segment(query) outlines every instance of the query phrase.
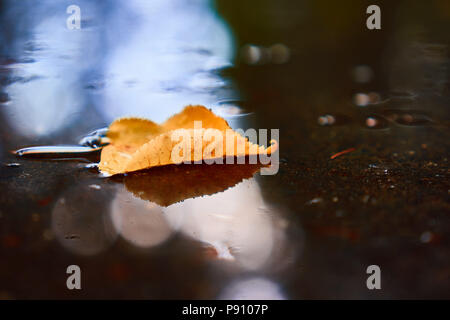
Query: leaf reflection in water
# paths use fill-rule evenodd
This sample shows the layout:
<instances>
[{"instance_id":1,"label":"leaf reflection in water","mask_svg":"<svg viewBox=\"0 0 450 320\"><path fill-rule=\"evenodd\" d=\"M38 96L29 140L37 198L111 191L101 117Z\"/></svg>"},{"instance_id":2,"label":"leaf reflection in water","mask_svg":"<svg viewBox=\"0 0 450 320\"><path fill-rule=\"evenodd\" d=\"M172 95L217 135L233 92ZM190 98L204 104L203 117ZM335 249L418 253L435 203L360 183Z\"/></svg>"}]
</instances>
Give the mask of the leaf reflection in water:
<instances>
[{"instance_id":1,"label":"leaf reflection in water","mask_svg":"<svg viewBox=\"0 0 450 320\"><path fill-rule=\"evenodd\" d=\"M261 167L261 165L238 164L232 165L177 165L154 168L122 177L126 188L120 187L112 206L112 219L118 233L133 244L139 245L157 234L163 235L154 244L163 242L171 233L167 226L173 231L178 231L214 249L217 258L235 261L245 269L255 270L266 266L269 261L280 258L272 252L281 252L285 244L285 231L286 225L277 213L267 208L258 185L253 176ZM142 208L141 212L135 208Z\"/></svg>"},{"instance_id":2,"label":"leaf reflection in water","mask_svg":"<svg viewBox=\"0 0 450 320\"><path fill-rule=\"evenodd\" d=\"M216 164L209 165L205 164L192 165L184 164L153 168L130 174L124 177L123 181L128 191L132 192L136 196L144 200L148 200L164 207L168 206L186 199L212 194L223 191L235 185L245 179L251 178L262 166L261 164L230 164L226 165Z\"/></svg>"}]
</instances>

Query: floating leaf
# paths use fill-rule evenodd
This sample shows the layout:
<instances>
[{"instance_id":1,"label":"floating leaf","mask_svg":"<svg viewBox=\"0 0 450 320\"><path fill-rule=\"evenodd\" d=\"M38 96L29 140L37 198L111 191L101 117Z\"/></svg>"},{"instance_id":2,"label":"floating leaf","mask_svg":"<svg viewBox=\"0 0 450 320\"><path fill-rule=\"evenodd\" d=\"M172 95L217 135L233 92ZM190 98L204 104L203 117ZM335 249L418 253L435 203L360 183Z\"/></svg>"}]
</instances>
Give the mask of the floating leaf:
<instances>
[{"instance_id":1,"label":"floating leaf","mask_svg":"<svg viewBox=\"0 0 450 320\"><path fill-rule=\"evenodd\" d=\"M183 111L173 116L160 125L149 120L137 118L124 118L116 120L111 124L108 130L109 145L103 148L99 167L102 172L112 175L136 171L153 167L190 162L211 161L216 161L225 157L241 157L264 154L271 154L278 146L273 144L267 148L251 143L247 138L232 130L228 124L223 118L219 117L203 106L187 106Z\"/></svg>"}]
</instances>

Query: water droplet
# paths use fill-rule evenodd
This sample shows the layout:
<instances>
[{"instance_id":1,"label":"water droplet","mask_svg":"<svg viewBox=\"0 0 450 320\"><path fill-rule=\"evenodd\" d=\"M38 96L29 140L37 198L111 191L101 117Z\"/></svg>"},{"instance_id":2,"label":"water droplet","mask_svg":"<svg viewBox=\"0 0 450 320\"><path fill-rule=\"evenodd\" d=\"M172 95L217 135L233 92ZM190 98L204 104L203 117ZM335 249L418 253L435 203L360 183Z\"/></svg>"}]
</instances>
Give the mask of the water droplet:
<instances>
[{"instance_id":1,"label":"water droplet","mask_svg":"<svg viewBox=\"0 0 450 320\"><path fill-rule=\"evenodd\" d=\"M370 98L367 94L363 93L358 93L354 95L353 100L356 106L364 107L370 104Z\"/></svg>"},{"instance_id":2,"label":"water droplet","mask_svg":"<svg viewBox=\"0 0 450 320\"><path fill-rule=\"evenodd\" d=\"M333 125L336 121L336 119L331 115L330 115L319 116L318 121L319 125L325 126L326 125Z\"/></svg>"},{"instance_id":3,"label":"water droplet","mask_svg":"<svg viewBox=\"0 0 450 320\"><path fill-rule=\"evenodd\" d=\"M370 117L366 118L366 126L371 128L376 126L377 122L377 120L373 117Z\"/></svg>"},{"instance_id":4,"label":"water droplet","mask_svg":"<svg viewBox=\"0 0 450 320\"><path fill-rule=\"evenodd\" d=\"M379 104L385 102L384 99L382 102L382 98L380 94L376 92L370 92L368 93L357 93L353 96L353 100L354 104L360 107L365 107L372 104Z\"/></svg>"},{"instance_id":5,"label":"water droplet","mask_svg":"<svg viewBox=\"0 0 450 320\"><path fill-rule=\"evenodd\" d=\"M94 131L83 137L79 142L80 145L93 147L93 148L106 145L109 141L108 141L106 136L108 131L107 127L103 128L101 128Z\"/></svg>"},{"instance_id":6,"label":"water droplet","mask_svg":"<svg viewBox=\"0 0 450 320\"><path fill-rule=\"evenodd\" d=\"M90 164L82 165L82 166L87 169L94 169L98 168L99 163L88 163Z\"/></svg>"},{"instance_id":7,"label":"water droplet","mask_svg":"<svg viewBox=\"0 0 450 320\"><path fill-rule=\"evenodd\" d=\"M320 203L324 200L323 199L319 197L315 197L317 198L314 198L307 202L307 204L315 204Z\"/></svg>"},{"instance_id":8,"label":"water droplet","mask_svg":"<svg viewBox=\"0 0 450 320\"><path fill-rule=\"evenodd\" d=\"M367 116L365 120L365 124L366 128L373 129L384 129L389 127L389 125L388 121L384 118L380 116L376 115L369 115L371 116Z\"/></svg>"},{"instance_id":9,"label":"water droplet","mask_svg":"<svg viewBox=\"0 0 450 320\"><path fill-rule=\"evenodd\" d=\"M327 114L322 116L318 117L318 124L322 126L341 125L347 124L351 122L351 118L345 115L341 114L336 114L330 115L332 114Z\"/></svg>"},{"instance_id":10,"label":"water droplet","mask_svg":"<svg viewBox=\"0 0 450 320\"><path fill-rule=\"evenodd\" d=\"M434 121L424 112L417 110L406 110L388 109L382 111L386 118L393 122L401 125L410 126L421 126L430 124Z\"/></svg>"},{"instance_id":11,"label":"water droplet","mask_svg":"<svg viewBox=\"0 0 450 320\"><path fill-rule=\"evenodd\" d=\"M4 165L7 167L16 168L21 166L21 164L19 163L8 163Z\"/></svg>"}]
</instances>

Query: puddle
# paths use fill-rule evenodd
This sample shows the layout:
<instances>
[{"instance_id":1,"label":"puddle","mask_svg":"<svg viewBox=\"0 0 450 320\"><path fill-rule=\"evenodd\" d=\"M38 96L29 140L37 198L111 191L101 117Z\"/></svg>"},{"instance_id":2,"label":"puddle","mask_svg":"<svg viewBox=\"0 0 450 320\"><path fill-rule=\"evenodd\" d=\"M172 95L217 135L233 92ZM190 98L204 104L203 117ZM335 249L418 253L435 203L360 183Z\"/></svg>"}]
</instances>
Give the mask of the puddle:
<instances>
[{"instance_id":1,"label":"puddle","mask_svg":"<svg viewBox=\"0 0 450 320\"><path fill-rule=\"evenodd\" d=\"M364 11L361 6L346 6L330 1L325 9L314 1L280 2L276 7L253 0L240 2L238 11L232 1L209 1L139 0L99 2L81 0L77 3L82 9L81 30L67 30L65 5L46 1L28 5L9 0L0 10L0 220L0 257L21 279L0 269L0 296L19 298L73 298L77 293L64 288L66 266L79 263L85 276L83 298L180 299L248 298L299 299L349 299L374 298L374 292L364 289L367 264L380 264L383 274L398 274L377 295L382 298L448 298L448 245L448 110L448 9L438 1L435 6L402 2L386 2L383 9L396 15L383 14L383 28L373 37L350 21L360 21ZM117 177L101 176L98 169L99 156L66 158L65 152L82 152L101 145L102 129L118 117L138 116L161 123L188 104L202 104L226 119L232 128L279 129L280 170L273 176L258 175L258 165L186 165L162 167ZM59 150L49 149L51 158L18 159L9 151L28 146L63 146ZM328 11L333 13L333 19L324 19ZM420 269L420 285L415 282ZM54 161L55 152L62 157Z\"/></svg>"}]
</instances>

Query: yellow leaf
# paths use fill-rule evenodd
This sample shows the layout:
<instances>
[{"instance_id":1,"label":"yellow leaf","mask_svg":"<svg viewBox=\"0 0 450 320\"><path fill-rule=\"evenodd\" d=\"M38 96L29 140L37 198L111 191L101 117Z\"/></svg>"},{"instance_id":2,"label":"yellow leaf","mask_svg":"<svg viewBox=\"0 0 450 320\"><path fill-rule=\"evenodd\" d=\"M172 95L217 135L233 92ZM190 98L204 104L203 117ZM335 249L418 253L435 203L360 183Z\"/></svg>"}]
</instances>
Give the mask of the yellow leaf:
<instances>
[{"instance_id":1,"label":"yellow leaf","mask_svg":"<svg viewBox=\"0 0 450 320\"><path fill-rule=\"evenodd\" d=\"M113 175L136 171L153 167L192 161L201 161L221 159L225 157L241 157L262 154L269 154L276 149L277 145L266 148L253 144L246 138L231 129L227 122L203 106L187 106L183 111L173 116L160 125L149 120L137 118L124 118L116 120L111 124L108 130L108 137L111 143L102 149L99 168L102 172Z\"/></svg>"}]
</instances>

